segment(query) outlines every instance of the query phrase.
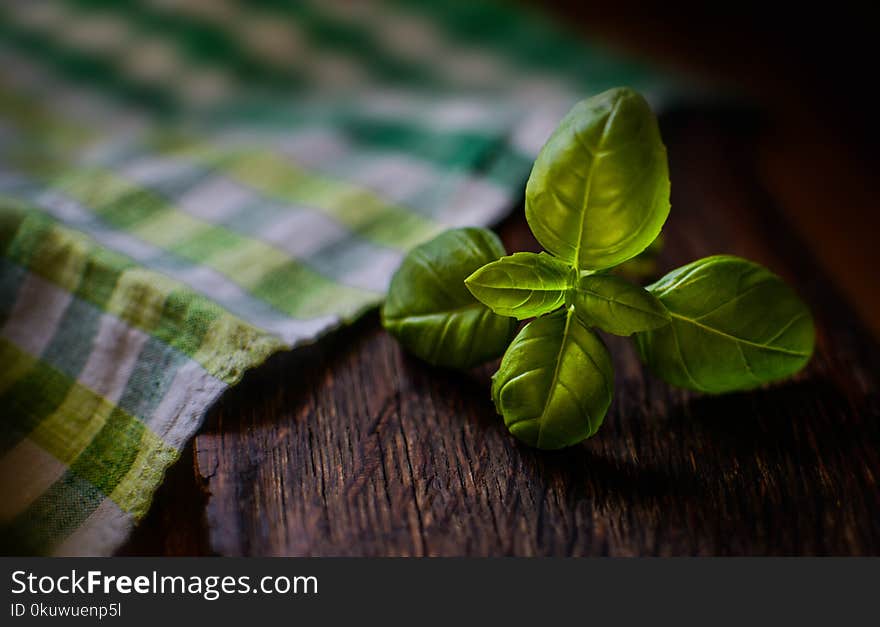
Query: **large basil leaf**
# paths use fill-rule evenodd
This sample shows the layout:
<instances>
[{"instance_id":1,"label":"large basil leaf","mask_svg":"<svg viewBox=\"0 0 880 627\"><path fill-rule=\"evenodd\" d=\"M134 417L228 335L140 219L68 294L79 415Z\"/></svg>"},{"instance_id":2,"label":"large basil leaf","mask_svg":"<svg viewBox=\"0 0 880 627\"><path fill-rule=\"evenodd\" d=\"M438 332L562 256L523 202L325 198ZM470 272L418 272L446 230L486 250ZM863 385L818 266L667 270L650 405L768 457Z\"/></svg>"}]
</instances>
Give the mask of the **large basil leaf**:
<instances>
[{"instance_id":1,"label":"large basil leaf","mask_svg":"<svg viewBox=\"0 0 880 627\"><path fill-rule=\"evenodd\" d=\"M465 284L474 296L498 314L523 319L537 316L555 310L563 304L569 276L571 270L569 266L545 253L520 252L488 264L479 269L466 279Z\"/></svg>"},{"instance_id":2,"label":"large basil leaf","mask_svg":"<svg viewBox=\"0 0 880 627\"><path fill-rule=\"evenodd\" d=\"M677 269L647 288L664 304L672 319L669 325L636 335L637 346L642 357L653 372L668 382L683 387L711 393L747 389L794 374L808 362L814 348L814 325L809 309L780 278L758 264L733 256L722 255L704 258Z\"/></svg>"},{"instance_id":3,"label":"large basil leaf","mask_svg":"<svg viewBox=\"0 0 880 627\"><path fill-rule=\"evenodd\" d=\"M579 278L569 297L579 317L588 325L595 325L607 332L624 336L640 331L650 330L668 324L671 318L662 303L653 295L644 289L616 276L606 275L587 275Z\"/></svg>"},{"instance_id":4,"label":"large basil leaf","mask_svg":"<svg viewBox=\"0 0 880 627\"><path fill-rule=\"evenodd\" d=\"M497 357L504 351L516 329L516 321L511 318L498 316L474 298L464 285L464 279L485 264L505 254L502 244L492 232L482 228L464 228L446 231L430 241L415 248L408 253L392 279L387 299L382 310L382 322L385 328L398 339L406 349L429 363L446 367L467 368Z\"/></svg>"},{"instance_id":5,"label":"large basil leaf","mask_svg":"<svg viewBox=\"0 0 880 627\"><path fill-rule=\"evenodd\" d=\"M492 394L495 405L512 434L529 445L544 449L556 449L575 444L595 433L601 424L611 401L613 386L613 371L610 357L604 345L595 333L582 324L572 310L562 310L531 321L517 336L506 352L492 381Z\"/></svg>"},{"instance_id":6,"label":"large basil leaf","mask_svg":"<svg viewBox=\"0 0 880 627\"><path fill-rule=\"evenodd\" d=\"M594 270L612 267L640 253L656 238L668 216L670 187L666 151L661 139L656 119L644 97L629 89L618 87L578 103L563 120L542 149L534 165L526 189L526 216L532 232L546 250L581 269Z\"/></svg>"}]
</instances>

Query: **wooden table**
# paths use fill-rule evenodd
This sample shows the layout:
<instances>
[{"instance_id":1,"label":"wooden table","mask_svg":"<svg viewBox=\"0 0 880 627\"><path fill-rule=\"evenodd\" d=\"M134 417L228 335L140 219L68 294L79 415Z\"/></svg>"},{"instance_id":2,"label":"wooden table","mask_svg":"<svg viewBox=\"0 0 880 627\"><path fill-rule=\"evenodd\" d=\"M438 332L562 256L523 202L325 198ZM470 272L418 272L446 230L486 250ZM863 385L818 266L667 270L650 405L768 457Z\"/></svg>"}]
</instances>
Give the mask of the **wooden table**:
<instances>
[{"instance_id":1,"label":"wooden table","mask_svg":"<svg viewBox=\"0 0 880 627\"><path fill-rule=\"evenodd\" d=\"M712 397L673 389L643 371L627 339L608 338L616 369L616 395L604 425L593 439L563 452L538 452L519 444L507 433L490 400L488 382L494 365L464 375L431 368L406 355L381 328L375 313L311 347L276 356L224 396L209 413L203 429L158 492L150 513L121 554L319 555L667 555L880 554L880 413L878 345L844 300L759 173L755 127L737 117L684 113L664 117L660 122L670 157L673 209L666 227L660 272L712 253L735 253L761 262L789 280L815 311L818 327L818 350L809 367L794 380L754 392ZM520 209L499 229L509 250L536 250Z\"/></svg>"}]
</instances>

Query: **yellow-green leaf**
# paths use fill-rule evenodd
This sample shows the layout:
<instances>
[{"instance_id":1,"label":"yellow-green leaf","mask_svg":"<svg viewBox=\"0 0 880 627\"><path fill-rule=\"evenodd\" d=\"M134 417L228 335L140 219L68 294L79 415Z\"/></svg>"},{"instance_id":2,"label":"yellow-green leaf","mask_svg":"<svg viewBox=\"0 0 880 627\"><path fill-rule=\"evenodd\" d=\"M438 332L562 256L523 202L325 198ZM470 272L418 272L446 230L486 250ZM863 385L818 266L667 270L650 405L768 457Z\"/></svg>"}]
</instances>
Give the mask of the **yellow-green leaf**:
<instances>
[{"instance_id":1,"label":"yellow-green leaf","mask_svg":"<svg viewBox=\"0 0 880 627\"><path fill-rule=\"evenodd\" d=\"M628 88L616 88L580 102L565 117L542 149L534 165L526 188L526 216L532 232L547 251L582 270L599 270L615 266L639 254L657 237L668 215L670 187L666 154L655 116L642 96Z\"/></svg>"},{"instance_id":2,"label":"yellow-green leaf","mask_svg":"<svg viewBox=\"0 0 880 627\"><path fill-rule=\"evenodd\" d=\"M792 375L806 365L812 355L815 335L813 319L808 308L782 279L758 264L735 256L721 255L701 259L675 270L647 289L659 299L670 313L671 324L635 336L641 357L655 374L674 385L710 393L718 393L747 389Z\"/></svg>"},{"instance_id":3,"label":"yellow-green leaf","mask_svg":"<svg viewBox=\"0 0 880 627\"><path fill-rule=\"evenodd\" d=\"M570 269L568 265L544 253L520 252L500 259L478 269L465 282L466 286L475 297L498 314L523 319L537 316L557 309L563 304L569 277Z\"/></svg>"},{"instance_id":4,"label":"yellow-green leaf","mask_svg":"<svg viewBox=\"0 0 880 627\"><path fill-rule=\"evenodd\" d=\"M537 318L524 327L508 348L492 381L492 395L497 411L503 416L506 426L513 435L529 445L544 449L557 449L575 444L594 434L602 423L611 401L613 390L613 371L610 357L603 343L595 333L582 324L572 310L562 309L549 315Z\"/></svg>"},{"instance_id":5,"label":"yellow-green leaf","mask_svg":"<svg viewBox=\"0 0 880 627\"><path fill-rule=\"evenodd\" d=\"M587 275L579 278L569 297L578 315L587 325L596 326L609 333L624 336L640 331L650 330L668 324L671 318L662 303L653 295L644 289L616 276L610 275Z\"/></svg>"}]
</instances>

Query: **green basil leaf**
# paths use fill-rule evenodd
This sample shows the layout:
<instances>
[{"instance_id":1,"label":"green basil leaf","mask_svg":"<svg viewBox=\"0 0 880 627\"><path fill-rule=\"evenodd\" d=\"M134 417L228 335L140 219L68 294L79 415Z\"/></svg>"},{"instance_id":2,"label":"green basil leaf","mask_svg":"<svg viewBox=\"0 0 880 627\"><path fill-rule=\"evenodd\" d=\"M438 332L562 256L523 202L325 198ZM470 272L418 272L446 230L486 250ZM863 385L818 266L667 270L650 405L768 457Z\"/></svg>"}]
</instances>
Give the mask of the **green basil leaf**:
<instances>
[{"instance_id":1,"label":"green basil leaf","mask_svg":"<svg viewBox=\"0 0 880 627\"><path fill-rule=\"evenodd\" d=\"M498 237L489 230L478 228L461 228L447 231L410 251L393 277L382 313L382 324L411 353L434 365L458 368L468 368L497 357L505 350L516 329L516 321L511 318L498 316L474 298L464 285L464 279L485 264L506 253Z\"/></svg>"},{"instance_id":2,"label":"green basil leaf","mask_svg":"<svg viewBox=\"0 0 880 627\"><path fill-rule=\"evenodd\" d=\"M587 275L579 278L569 297L578 316L588 325L594 325L609 333L625 336L640 331L644 331L663 326L670 322L670 316L661 302L653 295L644 289L616 276L610 275Z\"/></svg>"},{"instance_id":3,"label":"green basil leaf","mask_svg":"<svg viewBox=\"0 0 880 627\"><path fill-rule=\"evenodd\" d=\"M492 395L497 410L504 418L505 424L513 435L529 445L544 449L555 449L573 445L594 434L601 424L611 402L613 387L613 371L610 357L603 343L595 333L583 325L571 309L561 311L533 320L517 335L502 359L499 369L492 379Z\"/></svg>"},{"instance_id":4,"label":"green basil leaf","mask_svg":"<svg viewBox=\"0 0 880 627\"><path fill-rule=\"evenodd\" d=\"M709 393L718 393L752 388L790 375L801 369L809 360L814 348L814 323L809 309L780 278L758 264L734 256L720 255L701 259L675 270L647 288L664 304L672 319L670 325L636 335L637 346L643 359L655 374L672 384Z\"/></svg>"},{"instance_id":5,"label":"green basil leaf","mask_svg":"<svg viewBox=\"0 0 880 627\"><path fill-rule=\"evenodd\" d=\"M480 268L465 280L465 284L474 296L498 314L523 319L537 316L557 309L563 304L571 267L545 253L520 252L497 260Z\"/></svg>"},{"instance_id":6,"label":"green basil leaf","mask_svg":"<svg viewBox=\"0 0 880 627\"><path fill-rule=\"evenodd\" d=\"M612 267L637 255L657 237L668 215L670 187L666 153L654 114L643 97L629 89L618 87L578 103L563 120L542 149L534 165L526 189L526 216L532 232L546 250L580 269L597 270Z\"/></svg>"}]
</instances>

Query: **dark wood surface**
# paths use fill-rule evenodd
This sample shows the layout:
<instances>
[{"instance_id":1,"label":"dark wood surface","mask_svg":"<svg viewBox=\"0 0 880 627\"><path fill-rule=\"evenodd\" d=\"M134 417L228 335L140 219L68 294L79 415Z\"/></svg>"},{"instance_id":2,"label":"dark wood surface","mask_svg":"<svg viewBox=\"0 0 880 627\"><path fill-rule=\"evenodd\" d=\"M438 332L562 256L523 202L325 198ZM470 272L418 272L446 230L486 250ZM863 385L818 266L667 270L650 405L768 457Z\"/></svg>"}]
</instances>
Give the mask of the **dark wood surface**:
<instances>
[{"instance_id":1,"label":"dark wood surface","mask_svg":"<svg viewBox=\"0 0 880 627\"><path fill-rule=\"evenodd\" d=\"M676 390L644 372L627 340L608 337L616 368L616 397L598 435L583 444L561 452L538 452L519 444L508 435L488 396L492 365L464 375L435 369L407 356L381 328L375 313L310 347L276 356L227 393L209 413L206 424L158 492L151 512L120 553L125 554L319 555L661 555L880 554L880 396L878 392L880 353L874 340L850 309L774 196L763 183L754 129L731 118L682 113L661 119L670 158L673 206L659 268L662 272L710 253L734 253L759 261L789 280L813 308L818 324L818 350L809 367L794 380L754 392L712 397ZM536 249L519 210L499 229L509 250Z\"/></svg>"}]
</instances>

